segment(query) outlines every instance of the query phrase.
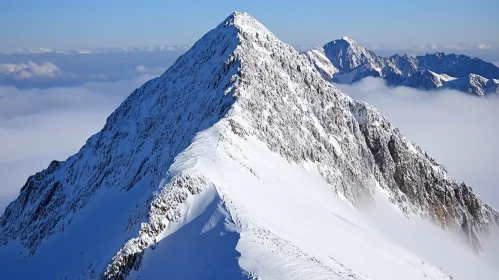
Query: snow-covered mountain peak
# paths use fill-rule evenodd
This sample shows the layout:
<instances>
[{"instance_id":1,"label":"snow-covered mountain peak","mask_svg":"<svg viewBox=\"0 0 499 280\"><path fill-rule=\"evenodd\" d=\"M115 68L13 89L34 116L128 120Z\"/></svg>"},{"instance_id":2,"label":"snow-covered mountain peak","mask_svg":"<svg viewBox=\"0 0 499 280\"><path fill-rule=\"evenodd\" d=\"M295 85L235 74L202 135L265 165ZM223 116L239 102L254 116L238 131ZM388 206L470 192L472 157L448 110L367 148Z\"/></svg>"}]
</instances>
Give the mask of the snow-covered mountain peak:
<instances>
[{"instance_id":1,"label":"snow-covered mountain peak","mask_svg":"<svg viewBox=\"0 0 499 280\"><path fill-rule=\"evenodd\" d=\"M350 38L346 36L343 36L342 39L343 40L349 43L350 44L357 44L357 42L356 42Z\"/></svg>"},{"instance_id":2,"label":"snow-covered mountain peak","mask_svg":"<svg viewBox=\"0 0 499 280\"><path fill-rule=\"evenodd\" d=\"M354 40L346 36L345 36L340 39L334 40L326 44L324 47L328 45L335 45L340 46L343 48L350 48L356 51L358 51L367 50L360 44Z\"/></svg>"},{"instance_id":3,"label":"snow-covered mountain peak","mask_svg":"<svg viewBox=\"0 0 499 280\"><path fill-rule=\"evenodd\" d=\"M219 25L219 27L228 26L235 26L239 31L249 33L253 35L260 33L259 35L270 35L274 36L266 27L246 12L233 12L226 20Z\"/></svg>"},{"instance_id":4,"label":"snow-covered mountain peak","mask_svg":"<svg viewBox=\"0 0 499 280\"><path fill-rule=\"evenodd\" d=\"M338 69L343 72L349 72L361 65L366 64L370 64L376 68L381 68L381 62L373 52L368 50L363 46L355 41L347 37L343 37L342 39L332 41L323 46L326 55L330 60L333 65Z\"/></svg>"},{"instance_id":5,"label":"snow-covered mountain peak","mask_svg":"<svg viewBox=\"0 0 499 280\"><path fill-rule=\"evenodd\" d=\"M108 119L103 129L89 139L79 152L62 162L55 161L46 169L30 177L15 201L8 206L0 220L0 270L12 278L32 278L43 273L47 279L99 278L104 279L151 279L160 276L175 279L399 279L401 274L408 279L451 279L444 272L385 238L373 228L354 206L373 201L376 193L383 193L402 217L416 215L462 235L478 252L482 240L499 221L499 213L480 200L465 184L459 184L437 163L396 129L372 106L349 98L324 79L314 66L321 65L335 71L324 59L327 48L317 48L309 57L280 41L260 23L246 13L234 13L201 38L161 76L146 83L131 94ZM352 54L352 58L340 62L352 66L361 59L374 59L369 52L339 47L338 51ZM65 256L55 263L52 256Z\"/></svg>"}]
</instances>

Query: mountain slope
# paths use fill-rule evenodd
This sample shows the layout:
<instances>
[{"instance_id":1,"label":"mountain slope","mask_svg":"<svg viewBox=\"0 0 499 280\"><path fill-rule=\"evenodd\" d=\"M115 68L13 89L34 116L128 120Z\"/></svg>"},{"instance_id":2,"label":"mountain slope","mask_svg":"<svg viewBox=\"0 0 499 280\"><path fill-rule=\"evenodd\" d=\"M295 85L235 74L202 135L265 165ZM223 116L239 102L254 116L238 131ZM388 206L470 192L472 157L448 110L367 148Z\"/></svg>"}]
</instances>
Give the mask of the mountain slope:
<instances>
[{"instance_id":1,"label":"mountain slope","mask_svg":"<svg viewBox=\"0 0 499 280\"><path fill-rule=\"evenodd\" d=\"M462 55L438 53L415 57L406 55L401 56L397 54L387 58L378 56L350 38L345 37L341 39L332 41L322 47L318 47L308 51L307 54L311 59L319 53L323 53L337 71L331 71L326 61L315 65L319 72L326 73L330 76L328 80L340 83L350 84L361 80L366 77L381 77L385 79L388 85L395 86L401 85L426 90L449 88L480 96L497 93L497 84L494 79L499 79L499 67L478 58L472 58Z\"/></svg>"},{"instance_id":2,"label":"mountain slope","mask_svg":"<svg viewBox=\"0 0 499 280\"><path fill-rule=\"evenodd\" d=\"M444 169L406 138L370 105L353 100L324 80L307 57L280 41L260 23L245 13L234 13L217 27L206 34L165 73L134 91L108 119L102 131L91 137L79 152L64 162L54 162L45 170L30 177L16 200L10 204L0 219L0 264L9 277L24 278L39 274L52 278L97 278L122 279L128 276L148 278L164 274L176 279L260 278L265 279L396 279L403 275L407 279L451 279L444 272L386 239L353 207L374 201L376 193L387 193L389 199L405 216L417 215L465 236L469 243L480 251L481 242L499 222L499 213L480 200L466 185L455 182ZM64 256L63 260L53 261L54 254ZM169 260L165 265L158 260Z\"/></svg>"}]
</instances>

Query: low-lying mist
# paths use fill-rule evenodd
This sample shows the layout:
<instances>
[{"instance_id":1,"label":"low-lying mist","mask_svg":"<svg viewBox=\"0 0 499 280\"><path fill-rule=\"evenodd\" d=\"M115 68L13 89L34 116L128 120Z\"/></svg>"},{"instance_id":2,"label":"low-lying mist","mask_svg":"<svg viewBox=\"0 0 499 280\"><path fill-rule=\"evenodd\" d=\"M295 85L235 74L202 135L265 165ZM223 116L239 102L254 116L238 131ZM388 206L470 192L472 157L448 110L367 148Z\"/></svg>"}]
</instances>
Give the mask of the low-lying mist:
<instances>
[{"instance_id":1,"label":"low-lying mist","mask_svg":"<svg viewBox=\"0 0 499 280\"><path fill-rule=\"evenodd\" d=\"M403 215L399 209L388 201L388 195L382 191L378 192L374 203L367 207L362 211L379 231L381 233L392 242L409 250L417 255L425 261L437 266L456 280L483 279L491 280L499 279L499 257L498 253L499 249L498 233L493 233L488 240L483 241L483 251L478 254L471 247L460 233L447 231L442 230L440 227L428 221L423 220L416 216L412 216L408 219Z\"/></svg>"}]
</instances>

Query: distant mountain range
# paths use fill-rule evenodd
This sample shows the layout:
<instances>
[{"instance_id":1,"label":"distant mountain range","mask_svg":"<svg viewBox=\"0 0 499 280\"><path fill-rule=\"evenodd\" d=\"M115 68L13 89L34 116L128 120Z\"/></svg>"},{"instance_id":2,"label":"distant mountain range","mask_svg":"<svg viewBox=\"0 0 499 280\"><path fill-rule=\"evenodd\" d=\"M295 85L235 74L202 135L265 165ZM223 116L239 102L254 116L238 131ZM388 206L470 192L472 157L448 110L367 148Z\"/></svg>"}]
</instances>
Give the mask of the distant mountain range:
<instances>
[{"instance_id":1,"label":"distant mountain range","mask_svg":"<svg viewBox=\"0 0 499 280\"><path fill-rule=\"evenodd\" d=\"M383 77L389 86L405 86L413 88L428 90L443 89L452 89L483 97L487 94L499 94L499 67L491 63L478 58L472 58L465 55L447 54L440 52L416 57L405 54L401 56L397 54L387 58L379 56L348 37L332 41L321 47L317 47L305 52L309 59L326 79L332 82L346 84L351 84L361 80L366 77Z\"/></svg>"}]
</instances>

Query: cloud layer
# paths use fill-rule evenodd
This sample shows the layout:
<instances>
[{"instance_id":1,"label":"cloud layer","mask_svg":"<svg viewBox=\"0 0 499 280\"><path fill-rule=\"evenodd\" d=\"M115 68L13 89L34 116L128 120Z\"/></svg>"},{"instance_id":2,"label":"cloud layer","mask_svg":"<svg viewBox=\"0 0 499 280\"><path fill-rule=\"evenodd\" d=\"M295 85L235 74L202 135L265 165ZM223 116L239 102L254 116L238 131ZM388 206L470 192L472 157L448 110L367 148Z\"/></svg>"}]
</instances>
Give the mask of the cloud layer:
<instances>
[{"instance_id":1,"label":"cloud layer","mask_svg":"<svg viewBox=\"0 0 499 280\"><path fill-rule=\"evenodd\" d=\"M143 75L161 75L185 50L174 49L169 51L125 51L105 53L67 54L63 54L50 52L34 54L0 54L0 86L12 86L25 89L36 88L44 89L58 87L80 87L89 82L110 82L133 79Z\"/></svg>"},{"instance_id":2,"label":"cloud layer","mask_svg":"<svg viewBox=\"0 0 499 280\"><path fill-rule=\"evenodd\" d=\"M499 99L495 96L488 99L481 99L455 91L421 91L403 87L391 88L387 87L382 79L368 78L354 85L335 85L353 98L366 101L378 108L393 125L400 128L401 132L419 145L447 169L457 180L467 182L481 198L499 209L499 173L496 168L499 164L499 124Z\"/></svg>"},{"instance_id":3,"label":"cloud layer","mask_svg":"<svg viewBox=\"0 0 499 280\"><path fill-rule=\"evenodd\" d=\"M448 44L440 45L436 44L422 45L417 48L422 49L424 50L427 49L433 50L436 49L442 49L463 50L487 50L496 49L499 47L491 44L482 43L474 44L463 44L457 43L459 44Z\"/></svg>"},{"instance_id":4,"label":"cloud layer","mask_svg":"<svg viewBox=\"0 0 499 280\"><path fill-rule=\"evenodd\" d=\"M56 76L61 75L61 70L56 66L50 62L39 64L30 61L27 63L12 64L10 63L0 63L0 75L5 75L11 77L15 79L26 79L34 77L44 77L51 78Z\"/></svg>"},{"instance_id":5,"label":"cloud layer","mask_svg":"<svg viewBox=\"0 0 499 280\"><path fill-rule=\"evenodd\" d=\"M29 54L27 55L36 54L93 54L112 53L135 52L167 52L186 51L190 47L187 45L160 45L158 46L150 46L132 47L108 48L86 49L53 49L40 47L35 49L19 49L12 51L0 51L0 53L11 54Z\"/></svg>"}]
</instances>

